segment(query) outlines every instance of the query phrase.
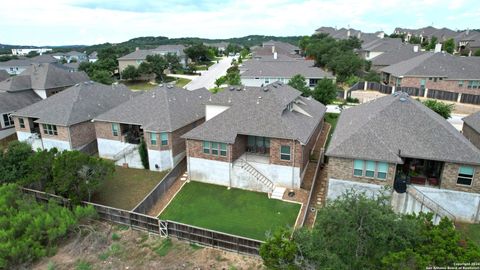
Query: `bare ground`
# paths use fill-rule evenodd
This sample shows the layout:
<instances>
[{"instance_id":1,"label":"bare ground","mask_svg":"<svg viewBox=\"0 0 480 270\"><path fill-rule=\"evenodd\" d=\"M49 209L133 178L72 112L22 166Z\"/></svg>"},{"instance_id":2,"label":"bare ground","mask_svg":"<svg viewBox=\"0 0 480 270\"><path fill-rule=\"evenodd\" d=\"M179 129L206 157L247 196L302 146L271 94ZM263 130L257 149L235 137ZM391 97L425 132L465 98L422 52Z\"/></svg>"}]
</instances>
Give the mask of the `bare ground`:
<instances>
[{"instance_id":1,"label":"bare ground","mask_svg":"<svg viewBox=\"0 0 480 270\"><path fill-rule=\"evenodd\" d=\"M62 243L54 256L45 258L31 266L31 269L48 269L52 266L57 270L75 269L80 264L90 266L90 269L264 269L261 258L209 248L192 245L186 242L173 239L167 240L158 236L117 226L104 222L97 222L92 225L88 225L88 229L84 229L82 235L73 235Z\"/></svg>"}]
</instances>

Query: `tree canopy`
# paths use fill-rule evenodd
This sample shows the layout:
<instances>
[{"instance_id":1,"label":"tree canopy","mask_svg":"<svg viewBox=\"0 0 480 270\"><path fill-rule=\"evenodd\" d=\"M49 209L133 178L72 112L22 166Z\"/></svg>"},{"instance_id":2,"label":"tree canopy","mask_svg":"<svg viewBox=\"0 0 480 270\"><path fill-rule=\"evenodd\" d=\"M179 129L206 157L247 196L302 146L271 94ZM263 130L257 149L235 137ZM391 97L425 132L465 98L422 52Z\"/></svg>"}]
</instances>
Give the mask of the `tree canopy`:
<instances>
[{"instance_id":1,"label":"tree canopy","mask_svg":"<svg viewBox=\"0 0 480 270\"><path fill-rule=\"evenodd\" d=\"M451 38L447 40L443 43L443 50L451 54L453 54L453 53L455 49L455 42L453 38Z\"/></svg>"},{"instance_id":2,"label":"tree canopy","mask_svg":"<svg viewBox=\"0 0 480 270\"><path fill-rule=\"evenodd\" d=\"M312 97L316 100L320 102L325 105L331 104L336 98L337 96L337 90L336 86L331 79L325 79L319 80L312 93Z\"/></svg>"},{"instance_id":3,"label":"tree canopy","mask_svg":"<svg viewBox=\"0 0 480 270\"><path fill-rule=\"evenodd\" d=\"M289 80L288 85L300 91L301 91L303 96L310 96L312 91L310 89L307 85L305 77L299 74L298 74L294 76Z\"/></svg>"},{"instance_id":4,"label":"tree canopy","mask_svg":"<svg viewBox=\"0 0 480 270\"><path fill-rule=\"evenodd\" d=\"M446 119L450 118L452 112L454 108L454 104L449 104L436 100L430 99L422 102L423 104L441 116Z\"/></svg>"}]
</instances>

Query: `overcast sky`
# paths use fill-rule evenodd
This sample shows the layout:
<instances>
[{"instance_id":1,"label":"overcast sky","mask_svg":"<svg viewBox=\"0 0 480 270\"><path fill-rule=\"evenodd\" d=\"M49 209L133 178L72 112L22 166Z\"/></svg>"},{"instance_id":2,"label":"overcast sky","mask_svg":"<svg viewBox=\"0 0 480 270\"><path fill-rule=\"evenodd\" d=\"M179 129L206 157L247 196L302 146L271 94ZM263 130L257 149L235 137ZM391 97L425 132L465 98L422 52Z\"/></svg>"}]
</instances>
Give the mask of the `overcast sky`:
<instances>
[{"instance_id":1,"label":"overcast sky","mask_svg":"<svg viewBox=\"0 0 480 270\"><path fill-rule=\"evenodd\" d=\"M369 32L382 30L390 34L396 26L407 28L416 28L432 25L436 27L448 27L452 29L480 28L480 6L476 0L305 0L224 0L220 1L180 0L175 1L169 0L49 0L13 1L2 0L0 10L0 43L5 44L38 45L64 45L81 44L88 45L109 42L122 42L134 37L147 36L224 38L245 36L252 34L285 36L290 35L311 35L319 26L350 27Z\"/></svg>"}]
</instances>

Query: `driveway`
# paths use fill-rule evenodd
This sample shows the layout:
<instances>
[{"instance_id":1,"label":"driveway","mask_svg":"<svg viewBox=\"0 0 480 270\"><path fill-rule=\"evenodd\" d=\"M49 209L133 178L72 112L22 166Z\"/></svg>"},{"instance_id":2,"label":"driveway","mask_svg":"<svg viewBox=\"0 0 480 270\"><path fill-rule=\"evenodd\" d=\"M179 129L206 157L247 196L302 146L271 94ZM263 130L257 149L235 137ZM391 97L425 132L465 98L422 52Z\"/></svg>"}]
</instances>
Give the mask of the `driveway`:
<instances>
[{"instance_id":1,"label":"driveway","mask_svg":"<svg viewBox=\"0 0 480 270\"><path fill-rule=\"evenodd\" d=\"M217 63L213 65L207 70L201 72L201 76L195 78L189 83L184 87L189 90L192 90L204 87L208 89L215 87L214 83L216 79L226 74L227 69L231 66L231 62L234 57L227 57L222 59Z\"/></svg>"}]
</instances>

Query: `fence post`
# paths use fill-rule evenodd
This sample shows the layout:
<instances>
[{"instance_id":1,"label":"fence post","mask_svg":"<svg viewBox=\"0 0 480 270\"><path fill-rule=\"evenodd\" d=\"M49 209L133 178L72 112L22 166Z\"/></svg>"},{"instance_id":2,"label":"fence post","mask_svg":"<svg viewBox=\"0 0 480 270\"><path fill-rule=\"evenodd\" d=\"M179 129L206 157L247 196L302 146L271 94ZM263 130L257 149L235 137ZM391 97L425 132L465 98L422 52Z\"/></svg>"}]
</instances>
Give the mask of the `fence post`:
<instances>
[{"instance_id":1,"label":"fence post","mask_svg":"<svg viewBox=\"0 0 480 270\"><path fill-rule=\"evenodd\" d=\"M366 91L368 88L368 83L366 80L364 83L364 89L362 90Z\"/></svg>"},{"instance_id":2,"label":"fence post","mask_svg":"<svg viewBox=\"0 0 480 270\"><path fill-rule=\"evenodd\" d=\"M462 93L459 93L458 95L457 102L460 103L461 101Z\"/></svg>"},{"instance_id":3,"label":"fence post","mask_svg":"<svg viewBox=\"0 0 480 270\"><path fill-rule=\"evenodd\" d=\"M424 98L427 98L428 96L428 90L430 89L426 88L424 90Z\"/></svg>"}]
</instances>

